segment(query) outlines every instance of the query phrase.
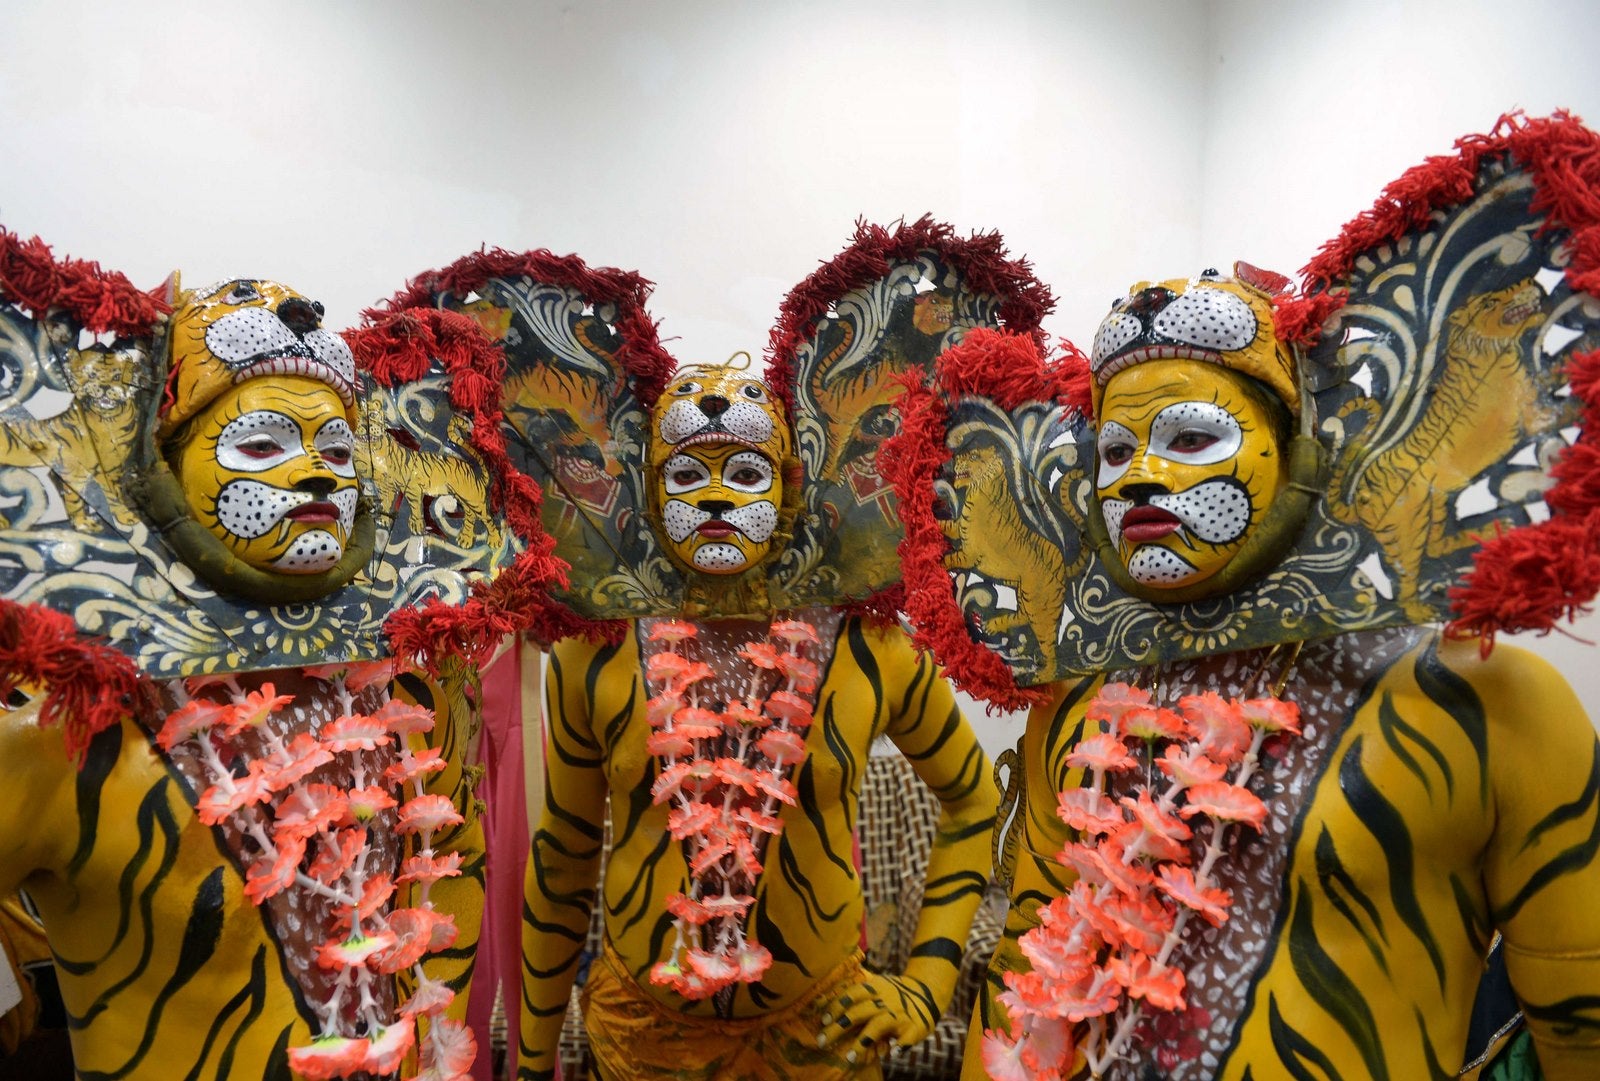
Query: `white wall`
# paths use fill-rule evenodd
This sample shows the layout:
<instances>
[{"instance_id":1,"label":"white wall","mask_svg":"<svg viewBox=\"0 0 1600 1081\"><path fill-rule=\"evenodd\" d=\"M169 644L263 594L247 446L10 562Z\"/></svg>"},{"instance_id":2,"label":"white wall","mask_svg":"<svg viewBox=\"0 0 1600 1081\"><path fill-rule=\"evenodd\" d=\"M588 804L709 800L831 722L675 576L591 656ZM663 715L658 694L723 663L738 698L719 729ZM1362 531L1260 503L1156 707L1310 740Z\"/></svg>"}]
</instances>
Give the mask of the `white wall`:
<instances>
[{"instance_id":1,"label":"white wall","mask_svg":"<svg viewBox=\"0 0 1600 1081\"><path fill-rule=\"evenodd\" d=\"M634 268L659 283L651 308L681 359L719 359L739 348L759 353L783 292L843 245L858 214L880 221L931 212L963 229L1000 228L1061 299L1047 330L1086 343L1109 301L1135 279L1183 274L1240 257L1291 272L1406 166L1518 104L1539 113L1565 103L1600 124L1600 24L1581 3L1447 4L1082 2L764 3L621 0L558 3L304 2L225 8L200 4L11 0L0 6L0 223L153 285L177 266L191 283L244 274L278 277L321 299L341 326L417 273L484 245L576 251L592 262ZM1583 661L1567 668L1597 715L1600 683L1581 674ZM1015 720L984 723L992 749L1016 739Z\"/></svg>"}]
</instances>

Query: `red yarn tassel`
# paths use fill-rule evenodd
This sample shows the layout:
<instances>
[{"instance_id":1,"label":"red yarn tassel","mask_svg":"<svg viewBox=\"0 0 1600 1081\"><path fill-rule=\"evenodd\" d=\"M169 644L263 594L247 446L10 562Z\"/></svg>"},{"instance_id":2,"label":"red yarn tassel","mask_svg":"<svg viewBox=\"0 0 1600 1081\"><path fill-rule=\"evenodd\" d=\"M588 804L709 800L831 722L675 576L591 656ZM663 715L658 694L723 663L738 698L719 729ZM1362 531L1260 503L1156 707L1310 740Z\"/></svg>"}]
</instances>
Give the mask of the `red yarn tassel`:
<instances>
[{"instance_id":1,"label":"red yarn tassel","mask_svg":"<svg viewBox=\"0 0 1600 1081\"><path fill-rule=\"evenodd\" d=\"M907 532L899 547L905 591L904 611L915 629L913 640L918 647L932 651L953 683L997 708L1012 710L1027 708L1044 700L1043 690L1021 688L1001 658L972 639L956 601L953 585L943 563L949 547L933 513L934 477L950 458L944 440L949 415L942 398L925 384L921 373L913 370L898 377L908 388L898 400L902 420L900 431L886 441L878 456L881 473L894 486Z\"/></svg>"},{"instance_id":2,"label":"red yarn tassel","mask_svg":"<svg viewBox=\"0 0 1600 1081\"><path fill-rule=\"evenodd\" d=\"M0 600L0 697L8 697L24 682L44 688L45 700L38 718L41 727L61 726L66 754L80 766L95 734L120 722L134 707L140 679L132 660L113 648L81 637L71 617L44 607Z\"/></svg>"},{"instance_id":3,"label":"red yarn tassel","mask_svg":"<svg viewBox=\"0 0 1600 1081\"><path fill-rule=\"evenodd\" d=\"M55 260L50 248L38 236L25 241L0 226L0 299L15 303L40 319L53 309L65 310L82 327L95 334L112 333L119 337L146 337L154 334L159 317L170 313L170 306L152 294L139 290L121 273L103 271L96 263L73 259Z\"/></svg>"},{"instance_id":4,"label":"red yarn tassel","mask_svg":"<svg viewBox=\"0 0 1600 1081\"><path fill-rule=\"evenodd\" d=\"M800 347L814 334L816 324L840 296L886 275L892 263L914 258L920 252L930 250L960 271L967 289L999 298L999 316L1006 328L1014 333L1038 336L1040 322L1055 304L1049 289L1035 278L1027 260L1009 258L999 233L975 234L966 240L956 238L953 228L926 215L911 224L899 223L891 230L859 219L851 245L796 286L781 304L779 321L769 337L766 379L793 413L794 360Z\"/></svg>"},{"instance_id":5,"label":"red yarn tassel","mask_svg":"<svg viewBox=\"0 0 1600 1081\"><path fill-rule=\"evenodd\" d=\"M590 268L576 255L557 256L543 249L516 254L499 248L486 248L463 257L441 269L426 272L411 280L405 289L365 314L370 321L380 322L388 315L408 309L435 309L445 294L464 299L492 279L514 279L525 276L541 282L575 290L591 303L611 305L616 309L614 324L623 339L617 355L618 364L630 377L637 397L648 410L671 378L677 363L660 344L654 322L644 308L653 284L636 273L609 268Z\"/></svg>"}]
</instances>

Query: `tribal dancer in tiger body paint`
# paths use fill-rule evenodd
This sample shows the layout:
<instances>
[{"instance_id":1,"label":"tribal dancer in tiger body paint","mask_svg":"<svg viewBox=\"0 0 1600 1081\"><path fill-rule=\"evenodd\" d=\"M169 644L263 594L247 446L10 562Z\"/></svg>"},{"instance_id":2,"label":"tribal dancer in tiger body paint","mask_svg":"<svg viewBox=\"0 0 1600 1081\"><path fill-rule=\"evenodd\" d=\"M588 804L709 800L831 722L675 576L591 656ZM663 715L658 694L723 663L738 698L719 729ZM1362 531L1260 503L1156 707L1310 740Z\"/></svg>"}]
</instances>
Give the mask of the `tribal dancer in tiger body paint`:
<instances>
[{"instance_id":1,"label":"tribal dancer in tiger body paint","mask_svg":"<svg viewBox=\"0 0 1600 1081\"><path fill-rule=\"evenodd\" d=\"M1547 664L1503 644L1484 657L1476 642L1449 640L1427 627L1390 626L1275 647L1181 659L1053 684L1030 715L1021 747L1021 804L1012 828L1009 917L969 1039L964 1078L1061 1077L1030 1044L1009 1042L1024 1029L1007 1013L1009 975L1034 970L1024 938L1041 926L1040 910L1071 891L1077 876L1057 856L1084 836L1064 824L1057 798L1087 782L1068 757L1100 727L1091 707L1108 683L1134 683L1168 704L1208 692L1242 700L1274 695L1298 705L1302 735L1265 744L1256 785L1271 811L1262 832L1245 831L1215 868L1215 884L1232 891L1223 923L1194 922L1169 962L1184 974L1180 1012L1145 1009L1125 1052L1098 1076L1120 1079L1447 1078L1481 1065L1464 1055L1486 957L1496 937L1546 1078L1575 1080L1600 1074L1600 861L1600 743L1574 694ZM1101 326L1091 362L1098 550L1114 581L1159 605L1201 602L1250 582L1276 563L1299 531L1305 508L1287 508L1284 493L1316 483L1294 438L1303 404L1294 351L1273 336L1270 276L1240 264L1237 281L1219 275L1135 286Z\"/></svg>"},{"instance_id":2,"label":"tribal dancer in tiger body paint","mask_svg":"<svg viewBox=\"0 0 1600 1081\"><path fill-rule=\"evenodd\" d=\"M996 806L985 757L938 670L900 632L822 608L790 613L788 620L638 621L617 647L565 641L553 651L547 693L548 736L545 810L536 830L527 881L525 1012L519 1078L553 1077L557 1041L596 895L605 801L611 796L613 845L597 897L603 906L607 943L585 987L586 1029L601 1078L814 1078L877 1077L883 1050L926 1037L953 992L967 932L987 881L987 836ZM770 388L736 370L687 369L662 397L651 420L649 458L658 526L674 559L692 575L733 576L759 570L793 515L796 480L787 422ZM872 973L859 965L863 899L851 844L869 748L879 735L892 739L944 803L910 962L904 974ZM736 837L687 819L712 803L739 808ZM731 781L726 763L743 758L756 768ZM740 754L757 739L764 752L752 758ZM717 780L694 780L715 761ZM678 678L674 664L705 665Z\"/></svg>"},{"instance_id":3,"label":"tribal dancer in tiger body paint","mask_svg":"<svg viewBox=\"0 0 1600 1081\"><path fill-rule=\"evenodd\" d=\"M196 636L138 654L165 678L139 674L129 656L76 640L73 615L36 605L0 603L0 760L9 764L0 826L11 840L0 858L0 895L24 889L40 911L55 961L78 1078L103 1080L392 1076L405 1060L459 1079L472 1059L471 1036L445 1014L463 1013L482 903L482 844L466 757L477 714L461 669L444 679L410 673L390 659L320 663L337 644L316 634L328 600L372 560L373 525L359 498L354 404L360 384L349 347L321 326L321 306L276 283L242 279L183 295L168 324L169 394L147 420L156 459L126 472L93 462L100 484L116 485L144 515L124 540L83 537L118 555L122 543L138 549L145 598L195 574L219 591L215 606L201 613L171 595L163 613L191 619ZM200 658L186 680L182 649L223 615L251 607L237 596L284 608L305 634L264 669L220 655ZM278 608L232 635L265 653ZM396 1015L410 991L413 1012L431 1017L421 1036L410 1014ZM160 394L158 363L132 390ZM51 716L57 697L75 704Z\"/></svg>"}]
</instances>

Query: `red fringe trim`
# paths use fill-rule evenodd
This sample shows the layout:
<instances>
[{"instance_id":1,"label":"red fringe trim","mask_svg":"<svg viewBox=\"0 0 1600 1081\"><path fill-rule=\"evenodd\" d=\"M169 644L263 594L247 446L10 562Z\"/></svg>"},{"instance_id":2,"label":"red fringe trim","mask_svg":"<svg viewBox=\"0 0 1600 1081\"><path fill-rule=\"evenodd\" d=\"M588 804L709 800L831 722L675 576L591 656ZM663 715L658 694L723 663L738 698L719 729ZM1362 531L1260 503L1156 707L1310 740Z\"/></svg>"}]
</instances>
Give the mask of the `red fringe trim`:
<instances>
[{"instance_id":1,"label":"red fringe trim","mask_svg":"<svg viewBox=\"0 0 1600 1081\"><path fill-rule=\"evenodd\" d=\"M793 411L794 360L800 346L812 336L817 322L840 296L887 275L891 263L912 258L920 251L931 250L961 271L968 288L1000 298L999 315L1009 331L1038 337L1040 322L1055 304L1049 289L1035 278L1027 260L1009 258L999 232L976 234L965 240L956 237L953 228L926 215L909 225L902 221L890 229L858 220L852 243L799 284L784 298L778 324L770 334L766 382L782 397L791 415Z\"/></svg>"},{"instance_id":2,"label":"red fringe trim","mask_svg":"<svg viewBox=\"0 0 1600 1081\"><path fill-rule=\"evenodd\" d=\"M1532 212L1546 216L1546 227L1569 231L1572 256L1564 275L1571 288L1600 298L1600 137L1565 110L1545 118L1529 118L1519 112L1502 116L1489 134L1465 136L1455 142L1455 154L1430 157L1386 187L1372 208L1355 217L1303 270L1303 294L1276 302L1278 338L1307 346L1318 340L1323 325L1346 301L1341 285L1363 253L1427 226L1432 214L1469 201L1484 157L1505 155L1528 171L1535 183ZM1581 436L1553 470L1557 483L1545 496L1553 515L1550 521L1485 538L1463 583L1451 590L1453 618L1446 629L1453 637L1479 636L1486 653L1498 633L1531 630L1547 633L1563 615L1569 619L1593 598L1600 583L1594 568L1600 493L1600 363L1594 354L1571 359L1568 374L1575 395L1585 404Z\"/></svg>"},{"instance_id":3,"label":"red fringe trim","mask_svg":"<svg viewBox=\"0 0 1600 1081\"><path fill-rule=\"evenodd\" d=\"M526 275L538 281L576 290L592 303L614 305L617 310L616 326L624 341L616 359L632 380L636 393L646 408L652 407L671 377L677 363L659 342L655 323L644 308L653 284L636 273L609 268L590 268L576 255L559 256L542 249L517 254L500 248L484 249L463 257L440 269L425 272L410 281L405 289L365 314L370 321L407 308L434 308L445 293L464 298L494 278L516 278Z\"/></svg>"},{"instance_id":4,"label":"red fringe trim","mask_svg":"<svg viewBox=\"0 0 1600 1081\"><path fill-rule=\"evenodd\" d=\"M451 377L449 396L455 411L473 420L469 441L490 468L490 501L526 545L525 551L490 583L477 583L463 606L449 606L434 598L420 608L398 610L385 622L385 631L397 656L416 657L426 670L437 676L444 659L454 657L476 666L485 663L504 635L524 631L543 641L580 634L597 639L614 639L617 629L576 615L550 596L550 589L566 587L568 564L554 555L554 540L545 533L538 517L543 495L535 481L515 468L507 451L500 400L505 368L503 355L474 320L458 313L435 308L412 308L389 313L372 313L373 323L344 334L359 365L385 386L421 378L436 358Z\"/></svg>"},{"instance_id":5,"label":"red fringe trim","mask_svg":"<svg viewBox=\"0 0 1600 1081\"><path fill-rule=\"evenodd\" d=\"M951 458L945 443L948 420L946 401L981 393L1009 411L1029 401L1054 401L1088 414L1090 376L1087 358L1071 343L1063 341L1054 363L1047 365L1039 344L1032 336L978 328L937 360L936 369L937 391L927 386L919 372L909 372L898 378L908 387L899 400L901 430L886 442L879 455L879 469L895 488L907 534L899 546L905 590L904 610L914 627L913 642L934 654L955 684L997 709L1020 710L1041 703L1047 695L1041 688L1021 688L1002 658L974 640L955 599L954 588L943 562L949 545L933 513L934 479Z\"/></svg>"},{"instance_id":6,"label":"red fringe trim","mask_svg":"<svg viewBox=\"0 0 1600 1081\"><path fill-rule=\"evenodd\" d=\"M80 766L94 735L118 723L134 707L140 677L132 661L116 649L81 637L72 618L45 607L0 600L0 697L8 696L23 682L45 686L46 696L38 719L41 727L61 726L66 754Z\"/></svg>"},{"instance_id":7,"label":"red fringe trim","mask_svg":"<svg viewBox=\"0 0 1600 1081\"><path fill-rule=\"evenodd\" d=\"M122 273L103 271L96 262L66 258L56 260L49 246L36 236L26 241L0 226L0 299L19 305L40 319L53 309L64 309L84 328L95 334L111 333L119 337L152 336L161 317L170 313L170 307L151 293L139 290Z\"/></svg>"}]
</instances>

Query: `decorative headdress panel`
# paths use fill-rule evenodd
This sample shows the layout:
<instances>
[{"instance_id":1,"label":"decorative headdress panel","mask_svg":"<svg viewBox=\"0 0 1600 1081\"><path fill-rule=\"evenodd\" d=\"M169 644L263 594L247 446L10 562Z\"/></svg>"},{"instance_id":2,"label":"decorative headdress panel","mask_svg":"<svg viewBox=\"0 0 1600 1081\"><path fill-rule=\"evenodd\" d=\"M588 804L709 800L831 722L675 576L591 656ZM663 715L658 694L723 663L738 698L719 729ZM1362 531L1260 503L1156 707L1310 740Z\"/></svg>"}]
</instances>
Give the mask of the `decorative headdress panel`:
<instances>
[{"instance_id":1,"label":"decorative headdress panel","mask_svg":"<svg viewBox=\"0 0 1600 1081\"><path fill-rule=\"evenodd\" d=\"M422 277L390 307L424 304L470 316L489 329L506 356L504 407L511 458L547 492L543 525L555 541L554 554L571 565L569 589L561 595L579 622L657 615L729 616L820 605L875 604L892 612L888 591L897 585L899 524L892 492L876 471L876 449L898 424L895 374L927 365L974 327L1001 327L1032 336L1050 299L1023 262L1007 259L997 234L958 240L950 228L925 219L890 229L860 225L852 245L795 289L785 301L762 385L785 406L791 427L777 453L797 498L774 536L784 547L743 574L716 576L688 571L668 554L652 518L650 441L652 409L660 408L674 367L643 308L649 285L641 279L540 253L483 252Z\"/></svg>"},{"instance_id":2,"label":"decorative headdress panel","mask_svg":"<svg viewBox=\"0 0 1600 1081\"><path fill-rule=\"evenodd\" d=\"M404 343L415 363L382 367L376 378L356 369L344 340L322 329L319 305L278 284L245 278L177 298L176 310L90 263L53 259L44 244L0 233L0 363L6 371L0 408L0 596L20 627L24 616L10 606L37 606L68 616L82 633L107 639L140 672L157 678L374 659L402 651L472 652L494 627L527 626L547 584L562 577L533 519L519 520L512 505L527 505L537 490L517 488L504 457L498 401L500 355L470 320L439 327L433 313L395 314L386 325L350 335L359 353L373 353L376 339ZM254 575L222 552L197 555L187 539L200 532L163 455L162 442L222 391L252 378L307 378L333 388L356 419L355 468L361 487L351 566L334 575ZM495 594L468 606L467 615L485 625L475 639L460 630L398 645L387 640L385 620L426 603L460 606L478 582L515 569Z\"/></svg>"},{"instance_id":3,"label":"decorative headdress panel","mask_svg":"<svg viewBox=\"0 0 1600 1081\"><path fill-rule=\"evenodd\" d=\"M1279 353L1296 350L1304 467L1294 489L1326 458L1326 482L1303 494L1310 507L1292 550L1256 577L1217 595L1160 602L1132 593L1090 541L1098 512L1088 359L1070 349L1049 367L1036 355L1013 360L1002 385L953 375L974 367L963 351L998 353L1001 344L976 337L943 359L938 379L901 401L907 424L890 455L907 522L906 581L923 602L911 618L959 682L995 701L1019 705L1033 696L1017 690L1074 674L1391 625L1451 619L1456 633L1479 633L1486 649L1497 631L1547 628L1591 599L1600 585L1600 512L1593 445L1600 396L1600 138L1564 113L1544 120L1504 119L1490 135L1470 137L1401 178L1309 266L1301 293L1280 290L1271 303ZM1136 318L1152 288L1191 294L1209 288L1203 276L1186 283L1137 287L1102 328L1095 351L1102 366L1139 348L1205 348L1194 336L1229 332ZM1254 373L1291 405L1275 365ZM1239 275L1272 292L1271 278L1242 265Z\"/></svg>"}]
</instances>

